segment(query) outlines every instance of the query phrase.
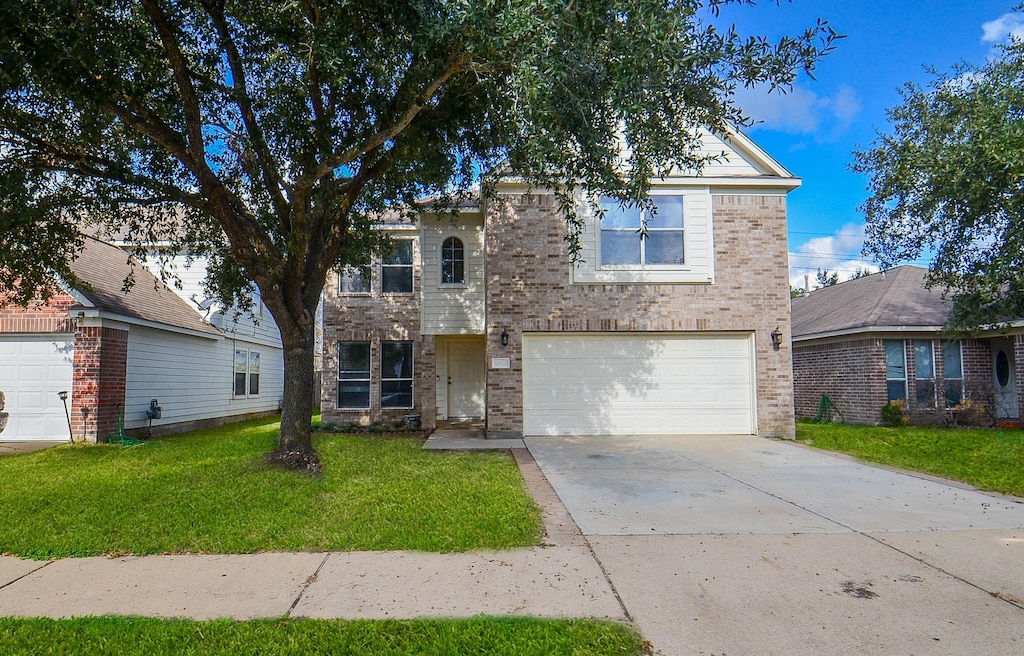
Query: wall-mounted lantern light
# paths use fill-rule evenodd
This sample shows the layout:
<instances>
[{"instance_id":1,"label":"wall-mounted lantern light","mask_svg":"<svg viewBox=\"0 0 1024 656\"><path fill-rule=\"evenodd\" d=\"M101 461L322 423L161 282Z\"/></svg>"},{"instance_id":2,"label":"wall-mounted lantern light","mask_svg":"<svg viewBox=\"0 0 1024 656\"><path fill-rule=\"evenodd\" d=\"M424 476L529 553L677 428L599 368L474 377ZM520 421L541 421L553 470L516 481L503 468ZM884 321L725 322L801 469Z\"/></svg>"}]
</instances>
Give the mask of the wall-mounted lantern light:
<instances>
[{"instance_id":1,"label":"wall-mounted lantern light","mask_svg":"<svg viewBox=\"0 0 1024 656\"><path fill-rule=\"evenodd\" d=\"M508 346L509 342L509 335L506 329L503 329L500 335L501 346Z\"/></svg>"},{"instance_id":2,"label":"wall-mounted lantern light","mask_svg":"<svg viewBox=\"0 0 1024 656\"><path fill-rule=\"evenodd\" d=\"M776 327L770 334L774 350L779 350L782 342L783 335L779 327Z\"/></svg>"}]
</instances>

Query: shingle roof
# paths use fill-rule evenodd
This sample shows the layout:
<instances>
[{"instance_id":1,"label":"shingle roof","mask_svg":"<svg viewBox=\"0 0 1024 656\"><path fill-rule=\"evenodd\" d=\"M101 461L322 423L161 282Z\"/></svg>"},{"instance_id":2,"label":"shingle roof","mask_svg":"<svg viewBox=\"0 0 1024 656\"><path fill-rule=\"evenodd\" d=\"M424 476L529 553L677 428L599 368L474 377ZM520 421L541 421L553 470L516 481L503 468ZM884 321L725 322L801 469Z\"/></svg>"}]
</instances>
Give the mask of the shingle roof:
<instances>
[{"instance_id":1,"label":"shingle roof","mask_svg":"<svg viewBox=\"0 0 1024 656\"><path fill-rule=\"evenodd\" d=\"M794 339L827 333L855 332L859 329L898 327L941 327L947 322L952 304L942 299L942 289L938 287L926 288L924 282L928 271L922 267L902 266L816 290L807 295L793 300L791 318Z\"/></svg>"},{"instance_id":2,"label":"shingle roof","mask_svg":"<svg viewBox=\"0 0 1024 656\"><path fill-rule=\"evenodd\" d=\"M90 237L86 237L83 251L72 264L72 270L82 283L75 289L98 309L115 314L213 335L221 335L219 331L203 322L197 311L160 281L143 266L133 260L123 250ZM136 281L127 294L123 290L124 281L131 271Z\"/></svg>"}]
</instances>

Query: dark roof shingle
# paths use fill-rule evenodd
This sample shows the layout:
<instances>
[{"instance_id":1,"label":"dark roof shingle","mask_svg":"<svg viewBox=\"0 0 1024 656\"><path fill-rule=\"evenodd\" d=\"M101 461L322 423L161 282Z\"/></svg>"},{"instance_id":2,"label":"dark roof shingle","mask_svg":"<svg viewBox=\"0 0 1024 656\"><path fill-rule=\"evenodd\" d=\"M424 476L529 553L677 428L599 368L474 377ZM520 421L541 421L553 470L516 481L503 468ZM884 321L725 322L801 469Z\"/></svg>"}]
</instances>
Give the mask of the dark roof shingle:
<instances>
[{"instance_id":1,"label":"dark roof shingle","mask_svg":"<svg viewBox=\"0 0 1024 656\"><path fill-rule=\"evenodd\" d=\"M159 280L143 266L134 260L123 250L90 237L86 237L83 251L72 264L72 270L81 283L76 288L89 302L102 311L213 335L221 335L219 331L203 321L196 310ZM135 282L128 293L123 292L124 282L129 273L133 273Z\"/></svg>"},{"instance_id":2,"label":"dark roof shingle","mask_svg":"<svg viewBox=\"0 0 1024 656\"><path fill-rule=\"evenodd\" d=\"M794 339L814 335L884 327L941 327L947 322L952 304L942 298L943 291L940 287L925 288L926 269L913 266L902 266L816 290L806 296L794 299L792 303L792 330Z\"/></svg>"}]
</instances>

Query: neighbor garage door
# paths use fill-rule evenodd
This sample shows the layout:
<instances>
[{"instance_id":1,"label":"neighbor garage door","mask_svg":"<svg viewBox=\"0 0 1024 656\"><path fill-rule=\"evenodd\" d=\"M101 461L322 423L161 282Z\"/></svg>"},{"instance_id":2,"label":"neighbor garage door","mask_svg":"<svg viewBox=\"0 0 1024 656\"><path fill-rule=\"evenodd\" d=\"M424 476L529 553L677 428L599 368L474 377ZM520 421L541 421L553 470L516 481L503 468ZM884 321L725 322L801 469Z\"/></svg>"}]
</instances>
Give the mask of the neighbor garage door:
<instances>
[{"instance_id":1,"label":"neighbor garage door","mask_svg":"<svg viewBox=\"0 0 1024 656\"><path fill-rule=\"evenodd\" d=\"M755 432L755 403L752 335L636 334L525 334L523 343L524 435L652 435L751 434Z\"/></svg>"},{"instance_id":2,"label":"neighbor garage door","mask_svg":"<svg viewBox=\"0 0 1024 656\"><path fill-rule=\"evenodd\" d=\"M10 415L7 427L0 435L0 440L67 440L69 433L63 402L57 397L60 391L71 391L73 366L73 341L69 336L59 335L36 336L0 337L0 388L6 395L5 411Z\"/></svg>"}]
</instances>

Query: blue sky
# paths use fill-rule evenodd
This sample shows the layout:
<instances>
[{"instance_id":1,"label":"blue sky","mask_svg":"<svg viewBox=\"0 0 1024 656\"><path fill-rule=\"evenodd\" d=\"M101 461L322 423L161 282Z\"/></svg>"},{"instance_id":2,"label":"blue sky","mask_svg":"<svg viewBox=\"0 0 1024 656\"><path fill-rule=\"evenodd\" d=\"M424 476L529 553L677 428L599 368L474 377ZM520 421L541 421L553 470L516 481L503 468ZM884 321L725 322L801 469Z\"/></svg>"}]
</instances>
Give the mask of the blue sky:
<instances>
[{"instance_id":1,"label":"blue sky","mask_svg":"<svg viewBox=\"0 0 1024 656\"><path fill-rule=\"evenodd\" d=\"M837 42L836 50L821 61L813 79L802 77L787 96L744 90L739 95L740 106L759 123L744 130L757 143L804 182L802 187L790 194L788 204L791 284L802 287L805 272L811 274L812 288L817 267L838 271L843 281L859 267L870 265L860 254L863 241L863 216L857 209L866 197L867 178L849 170L853 150L869 147L878 130L889 132L885 110L900 102L898 88L910 81L922 85L931 79L925 66L947 71L957 62L983 63L998 42L1005 42L1011 31L1024 37L1024 12L1012 12L1018 0L795 0L777 5L770 0L760 0L755 7L725 7L717 23L735 23L741 34L762 34L775 40L782 35L799 33L821 17L847 37Z\"/></svg>"}]
</instances>

